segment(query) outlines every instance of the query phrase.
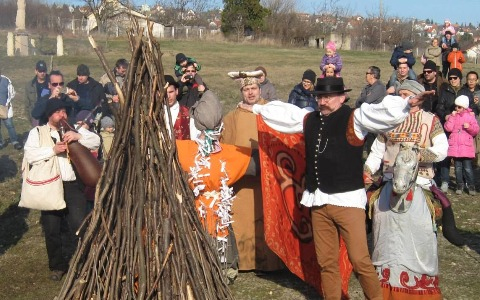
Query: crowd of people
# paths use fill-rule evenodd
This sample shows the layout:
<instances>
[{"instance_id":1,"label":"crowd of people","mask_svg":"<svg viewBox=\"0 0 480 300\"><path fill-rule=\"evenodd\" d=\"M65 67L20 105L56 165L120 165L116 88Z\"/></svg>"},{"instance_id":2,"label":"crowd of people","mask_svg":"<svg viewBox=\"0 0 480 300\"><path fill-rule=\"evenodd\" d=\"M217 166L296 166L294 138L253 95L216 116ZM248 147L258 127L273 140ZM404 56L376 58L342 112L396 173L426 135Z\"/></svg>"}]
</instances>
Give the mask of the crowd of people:
<instances>
[{"instance_id":1,"label":"crowd of people","mask_svg":"<svg viewBox=\"0 0 480 300\"><path fill-rule=\"evenodd\" d=\"M228 262L224 272L232 283L240 271L276 271L286 266L265 243L261 183L259 178L257 114L276 131L288 133L298 132L304 134L306 163L305 184L301 204L311 209L313 235L325 299L339 299L341 294L338 259L340 238L344 241L354 270L368 299L388 299L404 294L442 299L438 281L438 258L434 212L429 209L434 200L428 189L438 185L444 193L448 192L450 181L450 165L453 159L456 180L455 193L476 195L473 161L476 156L480 89L477 72L466 72L466 83L462 85L464 57L455 38L455 30L447 19L442 37L435 38L422 56L423 71L418 77L413 71L414 59L412 42L405 41L395 48L390 61L393 71L386 84L381 82L381 69L373 65L365 70L365 85L353 105L347 105L351 91L345 86L342 76L343 63L334 41L328 42L317 73L312 69L305 70L285 101L281 101L263 66L247 72L232 72L227 75L239 81L241 102L236 108L224 115L218 97L209 88L199 73L203 67L197 60L182 53L177 54L172 76L166 75L164 118L169 135L176 140L182 165L192 178L206 170L194 170L202 158L210 157L212 161L207 177L232 185L236 195L235 202L206 205L205 193L221 193L222 185L192 186L199 215L208 232L221 243L221 262ZM76 141L88 148L98 160L107 160L115 133L115 112L120 102L116 84L121 88L125 81L129 65L125 59L118 59L112 72L117 83L112 83L106 73L98 81L91 77L89 67L84 64L78 65L76 78L67 83L59 70L48 71L45 61L38 61L35 68L35 77L26 84L25 103L32 127L24 146L18 139L13 125L11 100L16 94L9 79L0 73L0 104L8 107L7 117L2 119L15 149L24 149L26 161L31 165L54 156L58 158L64 189L66 209L57 211L42 211L41 217L52 280L60 280L68 269L68 256L64 252L75 245L82 233L76 232L93 204L92 188L82 183L66 156L67 143ZM400 211L393 208L391 195L396 166L395 158L404 145L418 147L418 171L415 182ZM379 171L383 180L375 197L368 199L365 187ZM40 146L38 125L47 127L55 144L53 148ZM368 254L365 208L372 212L373 252ZM230 209L225 226L218 226L218 209ZM67 119L77 130L62 133L60 119ZM422 278L423 285L414 285L417 278ZM71 238L61 239L64 232L69 232ZM365 152L369 155L364 163L362 157ZM0 134L0 148L5 145ZM224 163L232 167L226 172Z\"/></svg>"}]
</instances>

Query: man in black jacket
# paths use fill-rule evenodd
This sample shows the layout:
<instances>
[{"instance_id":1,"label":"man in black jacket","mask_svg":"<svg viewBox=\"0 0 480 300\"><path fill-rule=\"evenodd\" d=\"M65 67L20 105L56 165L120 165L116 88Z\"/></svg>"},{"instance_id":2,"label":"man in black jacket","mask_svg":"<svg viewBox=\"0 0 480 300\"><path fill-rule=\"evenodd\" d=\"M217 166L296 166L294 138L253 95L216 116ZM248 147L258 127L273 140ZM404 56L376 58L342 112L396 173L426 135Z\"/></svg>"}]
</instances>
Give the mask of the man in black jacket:
<instances>
[{"instance_id":1,"label":"man in black jacket","mask_svg":"<svg viewBox=\"0 0 480 300\"><path fill-rule=\"evenodd\" d=\"M441 88L444 83L443 77L442 77L441 73L437 73L437 66L433 61L429 60L424 64L423 73L418 76L417 81L422 84L426 91L434 90L435 94L427 96L424 102L422 109L425 111L435 113L438 100L440 96Z\"/></svg>"},{"instance_id":2,"label":"man in black jacket","mask_svg":"<svg viewBox=\"0 0 480 300\"><path fill-rule=\"evenodd\" d=\"M105 100L105 94L102 85L90 76L90 72L88 66L81 64L77 67L77 78L71 81L67 85L67 87L75 92L76 95L69 97L74 102L72 106L72 115L73 119L79 111L83 110L87 110L92 111L100 104Z\"/></svg>"}]
</instances>

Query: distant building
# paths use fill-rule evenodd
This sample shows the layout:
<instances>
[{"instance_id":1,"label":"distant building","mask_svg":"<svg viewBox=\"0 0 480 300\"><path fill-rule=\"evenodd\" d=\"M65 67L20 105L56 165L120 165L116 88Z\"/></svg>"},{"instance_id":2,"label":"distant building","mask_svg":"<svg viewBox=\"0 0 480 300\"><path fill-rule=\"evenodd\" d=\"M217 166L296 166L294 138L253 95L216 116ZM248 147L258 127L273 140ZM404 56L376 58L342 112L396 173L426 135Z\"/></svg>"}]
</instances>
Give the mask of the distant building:
<instances>
[{"instance_id":1,"label":"distant building","mask_svg":"<svg viewBox=\"0 0 480 300\"><path fill-rule=\"evenodd\" d=\"M127 29L131 27L131 18L135 18L140 26L146 28L147 26L147 16L143 14L125 6L116 0L107 0L105 5L106 9L112 10L109 13L109 17L107 21L107 27L110 32L114 32L118 36L125 33ZM165 37L165 26L156 22L150 21L153 25L152 33L154 37L161 38ZM95 18L94 14L90 12L87 16L87 23L85 29L88 33L92 31L97 29L97 21ZM142 8L147 9L146 6Z\"/></svg>"},{"instance_id":2,"label":"distant building","mask_svg":"<svg viewBox=\"0 0 480 300\"><path fill-rule=\"evenodd\" d=\"M338 51L339 50L351 50L351 35L347 34L342 35L334 33L331 33L324 36L313 36L309 38L309 42L308 43L309 47L314 47L323 49L328 41L333 41L336 43Z\"/></svg>"}]
</instances>

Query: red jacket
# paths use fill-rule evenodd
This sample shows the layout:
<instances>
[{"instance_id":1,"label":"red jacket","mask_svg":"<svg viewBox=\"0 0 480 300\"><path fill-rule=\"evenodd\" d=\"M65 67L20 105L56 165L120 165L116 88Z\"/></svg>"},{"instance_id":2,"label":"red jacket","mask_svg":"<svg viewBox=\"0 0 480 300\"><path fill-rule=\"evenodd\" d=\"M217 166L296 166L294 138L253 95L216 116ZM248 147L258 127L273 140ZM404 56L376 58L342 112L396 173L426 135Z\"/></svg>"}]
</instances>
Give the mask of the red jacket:
<instances>
[{"instance_id":1,"label":"red jacket","mask_svg":"<svg viewBox=\"0 0 480 300\"><path fill-rule=\"evenodd\" d=\"M456 68L462 71L462 64L466 62L466 60L462 52L460 51L453 51L448 54L447 60L450 64L450 69Z\"/></svg>"}]
</instances>

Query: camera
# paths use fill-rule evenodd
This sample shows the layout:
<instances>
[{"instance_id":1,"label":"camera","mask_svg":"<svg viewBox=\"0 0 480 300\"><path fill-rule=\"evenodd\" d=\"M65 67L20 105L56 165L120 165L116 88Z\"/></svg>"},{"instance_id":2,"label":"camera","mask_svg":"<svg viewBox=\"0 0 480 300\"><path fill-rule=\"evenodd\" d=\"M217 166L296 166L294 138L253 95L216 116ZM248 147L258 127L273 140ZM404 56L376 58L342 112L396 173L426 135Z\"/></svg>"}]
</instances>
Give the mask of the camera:
<instances>
[{"instance_id":1,"label":"camera","mask_svg":"<svg viewBox=\"0 0 480 300\"><path fill-rule=\"evenodd\" d=\"M70 89L68 87L62 86L61 88L60 86L59 93L64 94L68 94L70 93Z\"/></svg>"},{"instance_id":2,"label":"camera","mask_svg":"<svg viewBox=\"0 0 480 300\"><path fill-rule=\"evenodd\" d=\"M187 80L193 80L194 76L195 75L188 74L190 75L186 75L185 78Z\"/></svg>"}]
</instances>

